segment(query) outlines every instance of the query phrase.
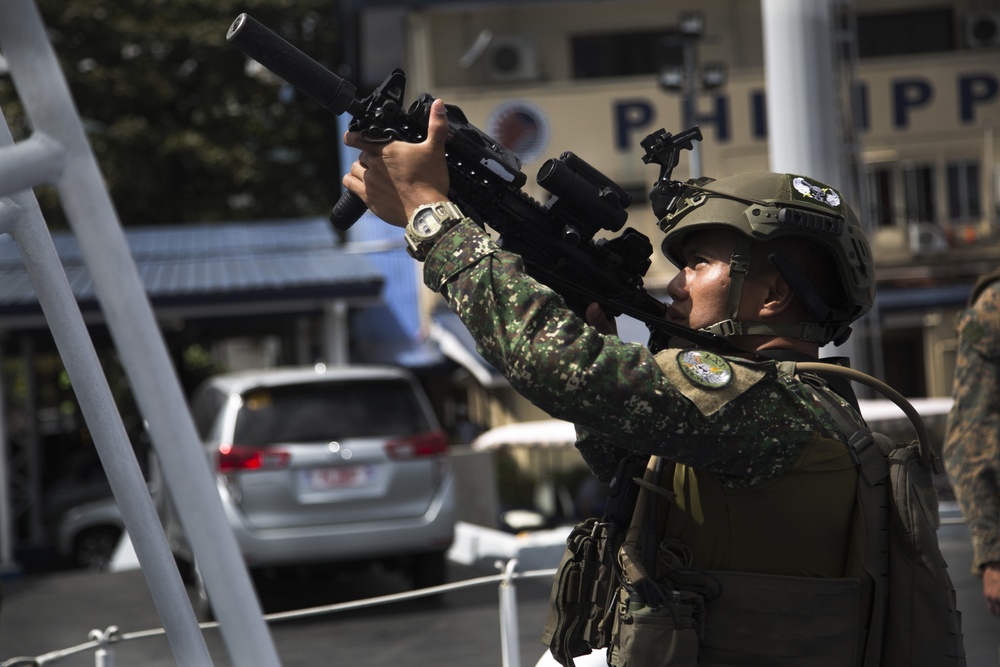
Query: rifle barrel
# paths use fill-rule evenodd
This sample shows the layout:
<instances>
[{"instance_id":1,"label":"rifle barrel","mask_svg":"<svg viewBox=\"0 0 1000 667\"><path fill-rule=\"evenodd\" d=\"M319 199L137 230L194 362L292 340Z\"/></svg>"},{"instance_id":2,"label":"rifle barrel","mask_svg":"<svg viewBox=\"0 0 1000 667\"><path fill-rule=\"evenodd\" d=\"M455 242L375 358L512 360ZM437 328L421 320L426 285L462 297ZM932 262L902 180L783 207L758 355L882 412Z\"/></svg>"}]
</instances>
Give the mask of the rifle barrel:
<instances>
[{"instance_id":1,"label":"rifle barrel","mask_svg":"<svg viewBox=\"0 0 1000 667\"><path fill-rule=\"evenodd\" d=\"M248 56L327 109L338 115L348 111L355 117L365 111L356 99L356 89L354 85L333 73L246 13L242 13L234 21L227 34L227 41L241 50Z\"/></svg>"}]
</instances>

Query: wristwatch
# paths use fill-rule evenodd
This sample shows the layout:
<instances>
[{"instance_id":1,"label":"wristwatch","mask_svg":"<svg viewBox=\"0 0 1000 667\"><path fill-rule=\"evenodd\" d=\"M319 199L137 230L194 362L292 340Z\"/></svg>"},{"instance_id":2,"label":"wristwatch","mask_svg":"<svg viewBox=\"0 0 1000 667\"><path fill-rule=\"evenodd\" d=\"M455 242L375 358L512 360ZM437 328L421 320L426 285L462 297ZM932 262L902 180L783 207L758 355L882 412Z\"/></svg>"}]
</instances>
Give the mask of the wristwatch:
<instances>
[{"instance_id":1,"label":"wristwatch","mask_svg":"<svg viewBox=\"0 0 1000 667\"><path fill-rule=\"evenodd\" d=\"M419 261L423 261L433 245L442 234L465 218L461 211L453 202L444 201L417 207L410 218L404 234L407 245L407 251L411 256Z\"/></svg>"}]
</instances>

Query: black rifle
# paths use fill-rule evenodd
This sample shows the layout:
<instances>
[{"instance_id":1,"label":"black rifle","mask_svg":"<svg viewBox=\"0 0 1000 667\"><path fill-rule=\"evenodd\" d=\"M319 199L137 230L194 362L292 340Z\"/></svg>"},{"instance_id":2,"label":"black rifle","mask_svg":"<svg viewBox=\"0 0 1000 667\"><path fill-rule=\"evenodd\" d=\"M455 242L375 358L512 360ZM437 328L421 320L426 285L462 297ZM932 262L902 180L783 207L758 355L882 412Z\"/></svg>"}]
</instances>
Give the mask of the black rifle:
<instances>
[{"instance_id":1,"label":"black rifle","mask_svg":"<svg viewBox=\"0 0 1000 667\"><path fill-rule=\"evenodd\" d=\"M622 231L632 197L622 188L570 151L545 162L538 173L537 182L553 195L544 206L520 190L526 181L519 159L497 141L470 124L458 106L446 105L449 128L445 154L450 178L449 196L470 218L497 231L501 248L521 255L528 274L561 294L570 308L581 315L591 302L598 302L610 317L625 313L646 323L651 333L650 348L660 348L671 335L712 347L727 347L726 339L706 332L697 332L664 320L665 306L643 288L643 277L649 267L653 249L648 237L632 228L625 228L617 237L593 239L599 231ZM358 100L355 86L327 69L246 14L239 15L228 31L227 41L334 114L348 113L353 119L348 127L369 142L403 141L417 143L425 139L432 96L424 93L404 110L405 73L396 68L370 96ZM641 143L647 152L644 162L660 164L661 173L653 192L657 200L669 199L664 193L679 193L681 184L669 178L681 150L692 148L692 141L702 139L697 126L675 136L660 129ZM335 204L330 220L337 229L346 230L367 210L364 202L349 191Z\"/></svg>"}]
</instances>

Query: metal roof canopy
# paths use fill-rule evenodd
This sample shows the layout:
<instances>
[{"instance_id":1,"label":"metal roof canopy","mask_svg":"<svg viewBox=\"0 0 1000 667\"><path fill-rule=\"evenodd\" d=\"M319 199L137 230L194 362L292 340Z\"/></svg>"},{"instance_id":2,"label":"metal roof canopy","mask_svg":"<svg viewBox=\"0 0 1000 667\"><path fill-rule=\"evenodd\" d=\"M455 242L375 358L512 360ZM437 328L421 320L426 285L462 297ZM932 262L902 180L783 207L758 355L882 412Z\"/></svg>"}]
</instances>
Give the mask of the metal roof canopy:
<instances>
[{"instance_id":1,"label":"metal roof canopy","mask_svg":"<svg viewBox=\"0 0 1000 667\"><path fill-rule=\"evenodd\" d=\"M350 253L337 248L333 231L325 218L130 228L123 232L146 292L158 316L175 318L214 317L319 309L321 303L338 300L364 304L378 298L385 282L380 271L362 254ZM0 236L0 329L11 330L44 325L38 300L14 239ZM89 319L100 318L94 282L75 236L69 233L52 233L52 240L76 300Z\"/></svg>"}]
</instances>

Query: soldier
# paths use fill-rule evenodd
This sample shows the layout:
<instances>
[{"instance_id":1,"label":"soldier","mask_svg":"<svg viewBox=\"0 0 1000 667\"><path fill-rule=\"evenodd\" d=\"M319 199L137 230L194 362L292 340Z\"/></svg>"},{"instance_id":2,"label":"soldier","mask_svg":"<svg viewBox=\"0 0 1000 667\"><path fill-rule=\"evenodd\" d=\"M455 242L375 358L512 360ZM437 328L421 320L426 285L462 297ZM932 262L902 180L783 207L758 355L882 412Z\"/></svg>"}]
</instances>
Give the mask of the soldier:
<instances>
[{"instance_id":1,"label":"soldier","mask_svg":"<svg viewBox=\"0 0 1000 667\"><path fill-rule=\"evenodd\" d=\"M944 450L945 465L971 534L973 549L972 572L982 578L984 598L988 609L994 615L1000 617L1000 271L995 271L979 279L970 297L968 309L963 313L958 325L959 342L954 383L954 404L949 417Z\"/></svg>"},{"instance_id":2,"label":"soldier","mask_svg":"<svg viewBox=\"0 0 1000 667\"><path fill-rule=\"evenodd\" d=\"M654 531L663 544L676 544L688 568L758 574L768 581L793 579L824 589L823 603L803 605L801 625L788 610L745 608L737 614L763 629L740 636L741 664L772 664L775 653L798 655L796 665L859 665L866 640L856 585L842 585L860 575L850 531L859 472L849 456L843 419L860 424L849 382L812 377L836 408L827 408L804 381L779 369L779 361L816 359L820 345L846 340L852 322L870 310L874 297L874 275L868 244L856 219L835 190L806 177L769 173L740 175L686 188L674 209L659 223L666 234L661 248L680 271L668 285L667 319L686 328L713 332L729 342L728 349L669 348L654 355L646 346L621 342L596 303L588 309L586 322L565 307L562 298L524 273L520 257L500 250L488 235L447 198L449 182L444 155L447 122L440 99L432 107L427 140L419 144L368 144L349 132L345 143L362 150L343 183L385 221L402 228L411 254L424 263L424 284L442 295L476 339L481 353L525 396L553 416L577 424L579 450L598 478L609 482L624 457L663 456L672 467L660 482L678 496ZM623 651L609 659L616 665L653 664ZM798 589L781 592L782 599L800 594ZM667 639L650 649L663 654ZM568 665L572 656L560 652L559 661ZM661 659L654 664L695 664Z\"/></svg>"}]
</instances>

